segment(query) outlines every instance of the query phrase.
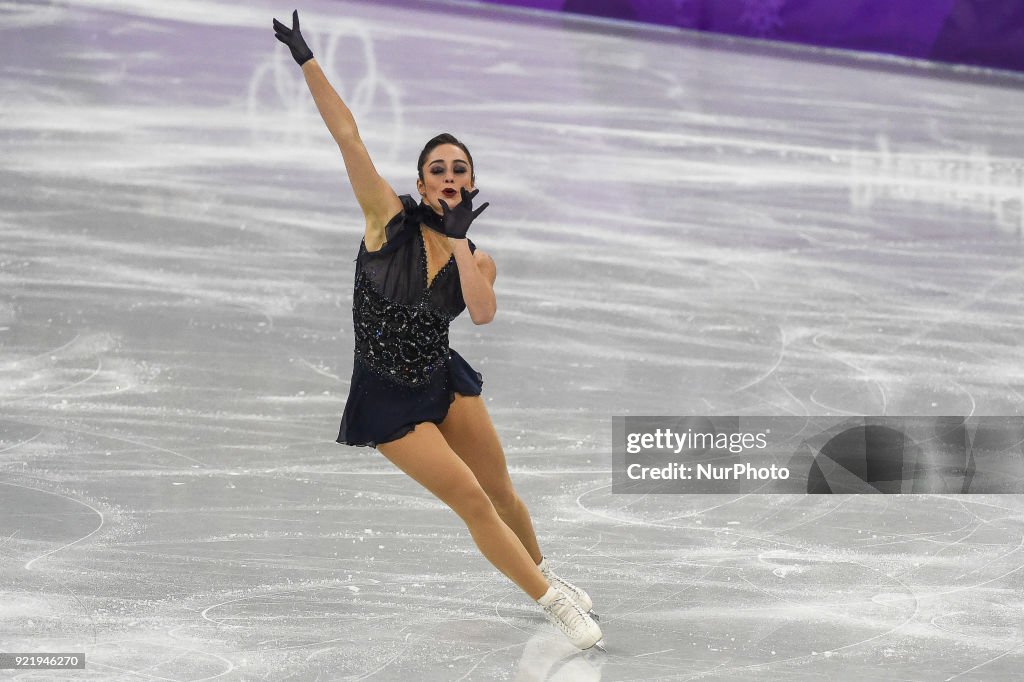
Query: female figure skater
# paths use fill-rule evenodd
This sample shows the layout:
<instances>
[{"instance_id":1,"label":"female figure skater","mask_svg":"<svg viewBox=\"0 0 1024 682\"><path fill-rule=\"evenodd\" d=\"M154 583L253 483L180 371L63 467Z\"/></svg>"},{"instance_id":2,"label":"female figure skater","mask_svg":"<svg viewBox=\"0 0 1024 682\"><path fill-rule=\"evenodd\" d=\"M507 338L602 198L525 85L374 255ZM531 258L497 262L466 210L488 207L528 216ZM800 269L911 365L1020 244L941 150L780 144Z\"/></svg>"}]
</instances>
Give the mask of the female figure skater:
<instances>
[{"instance_id":1,"label":"female figure skater","mask_svg":"<svg viewBox=\"0 0 1024 682\"><path fill-rule=\"evenodd\" d=\"M496 307L493 287L497 271L493 260L466 237L467 230L488 204L474 210L471 203L476 194L473 161L467 147L448 133L428 141L417 162L419 202L397 194L377 172L361 140L353 116L327 80L302 37L296 10L291 29L274 19L275 36L288 47L302 71L321 116L341 150L350 182L365 217L365 233L357 256L353 308L355 355L352 381L337 442L373 447L449 506L465 522L481 554L539 604L576 646L584 650L598 644L603 634L591 614L592 602L587 593L551 572L538 547L528 510L513 488L498 437L481 397L482 377L448 345L448 323L468 307L473 323L484 324L492 320Z\"/></svg>"}]
</instances>

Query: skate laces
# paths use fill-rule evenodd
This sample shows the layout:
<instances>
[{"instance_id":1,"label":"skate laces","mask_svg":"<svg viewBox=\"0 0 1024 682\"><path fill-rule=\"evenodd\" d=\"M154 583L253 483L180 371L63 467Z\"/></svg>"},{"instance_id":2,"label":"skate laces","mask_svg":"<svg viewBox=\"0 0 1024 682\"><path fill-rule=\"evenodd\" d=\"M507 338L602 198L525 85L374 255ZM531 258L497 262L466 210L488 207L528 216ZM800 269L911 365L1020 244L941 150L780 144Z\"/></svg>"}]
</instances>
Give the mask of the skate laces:
<instances>
[{"instance_id":1,"label":"skate laces","mask_svg":"<svg viewBox=\"0 0 1024 682\"><path fill-rule=\"evenodd\" d=\"M557 582L560 589L575 596L579 597L581 593L581 590L561 577L550 568L546 563L541 570L542 574L548 579L549 583L553 582Z\"/></svg>"},{"instance_id":2,"label":"skate laces","mask_svg":"<svg viewBox=\"0 0 1024 682\"><path fill-rule=\"evenodd\" d=\"M576 630L586 624L586 616L572 600L559 590L559 594L555 599L548 607L549 612L560 622L565 624L566 627Z\"/></svg>"},{"instance_id":3,"label":"skate laces","mask_svg":"<svg viewBox=\"0 0 1024 682\"><path fill-rule=\"evenodd\" d=\"M548 578L549 582L553 581L558 583L560 589L561 589L565 592L570 593L578 598L582 598L582 591L574 585L566 581L559 576L553 573L549 573Z\"/></svg>"},{"instance_id":4,"label":"skate laces","mask_svg":"<svg viewBox=\"0 0 1024 682\"><path fill-rule=\"evenodd\" d=\"M550 583L572 598L581 609L585 612L592 608L592 601L586 593L580 588L569 582L557 574L549 568L546 565L542 572Z\"/></svg>"}]
</instances>

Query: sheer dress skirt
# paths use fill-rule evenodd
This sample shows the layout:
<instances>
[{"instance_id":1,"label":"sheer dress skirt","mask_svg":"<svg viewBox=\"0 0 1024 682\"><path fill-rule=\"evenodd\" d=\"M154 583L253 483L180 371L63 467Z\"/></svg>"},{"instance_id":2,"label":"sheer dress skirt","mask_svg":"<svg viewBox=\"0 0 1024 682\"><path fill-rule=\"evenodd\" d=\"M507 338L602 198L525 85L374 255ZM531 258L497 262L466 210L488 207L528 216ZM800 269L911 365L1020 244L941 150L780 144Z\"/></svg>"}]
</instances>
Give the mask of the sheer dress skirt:
<instances>
[{"instance_id":1,"label":"sheer dress skirt","mask_svg":"<svg viewBox=\"0 0 1024 682\"><path fill-rule=\"evenodd\" d=\"M412 431L419 422L441 423L445 418L456 393L465 396L478 396L482 393L483 378L455 350L451 350L447 362L436 370L424 386L415 388L397 385L388 378L377 375L357 356L355 362L349 396L343 415L337 442L348 445L375 447L380 444L399 439Z\"/></svg>"}]
</instances>

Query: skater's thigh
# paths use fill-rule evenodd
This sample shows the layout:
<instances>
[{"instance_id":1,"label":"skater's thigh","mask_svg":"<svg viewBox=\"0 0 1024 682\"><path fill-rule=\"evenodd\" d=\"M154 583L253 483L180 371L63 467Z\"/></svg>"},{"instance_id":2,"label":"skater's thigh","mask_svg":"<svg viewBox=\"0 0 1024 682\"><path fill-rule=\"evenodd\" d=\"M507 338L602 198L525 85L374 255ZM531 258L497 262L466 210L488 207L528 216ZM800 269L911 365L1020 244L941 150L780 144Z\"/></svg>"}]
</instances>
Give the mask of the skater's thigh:
<instances>
[{"instance_id":1,"label":"skater's thigh","mask_svg":"<svg viewBox=\"0 0 1024 682\"><path fill-rule=\"evenodd\" d=\"M439 426L439 430L455 453L466 463L488 495L499 506L510 503L514 498L515 494L507 468L507 462L497 433L481 397L456 394L454 402L450 405L447 417Z\"/></svg>"},{"instance_id":2,"label":"skater's thigh","mask_svg":"<svg viewBox=\"0 0 1024 682\"><path fill-rule=\"evenodd\" d=\"M491 503L471 469L451 448L437 426L429 422L416 424L415 430L395 441L380 444L376 447L386 458L444 502L463 518L480 513L486 512Z\"/></svg>"}]
</instances>

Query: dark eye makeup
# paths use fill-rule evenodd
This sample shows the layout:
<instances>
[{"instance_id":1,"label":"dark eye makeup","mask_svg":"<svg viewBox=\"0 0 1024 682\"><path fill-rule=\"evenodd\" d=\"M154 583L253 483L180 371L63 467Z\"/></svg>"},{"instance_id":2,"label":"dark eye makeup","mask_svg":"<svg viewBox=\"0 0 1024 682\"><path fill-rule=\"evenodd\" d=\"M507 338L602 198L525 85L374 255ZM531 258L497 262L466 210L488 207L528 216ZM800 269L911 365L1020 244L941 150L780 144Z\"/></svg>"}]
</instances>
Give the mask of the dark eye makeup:
<instances>
[{"instance_id":1,"label":"dark eye makeup","mask_svg":"<svg viewBox=\"0 0 1024 682\"><path fill-rule=\"evenodd\" d=\"M435 165L430 168L429 172L435 175L444 173L444 165ZM454 173L459 174L463 174L468 171L468 167L464 164L460 164L454 167Z\"/></svg>"}]
</instances>

